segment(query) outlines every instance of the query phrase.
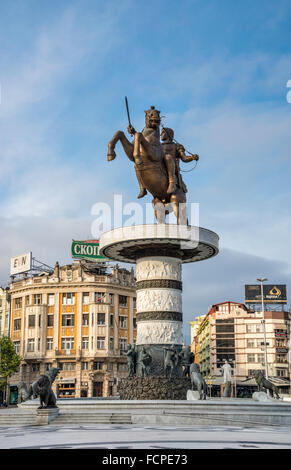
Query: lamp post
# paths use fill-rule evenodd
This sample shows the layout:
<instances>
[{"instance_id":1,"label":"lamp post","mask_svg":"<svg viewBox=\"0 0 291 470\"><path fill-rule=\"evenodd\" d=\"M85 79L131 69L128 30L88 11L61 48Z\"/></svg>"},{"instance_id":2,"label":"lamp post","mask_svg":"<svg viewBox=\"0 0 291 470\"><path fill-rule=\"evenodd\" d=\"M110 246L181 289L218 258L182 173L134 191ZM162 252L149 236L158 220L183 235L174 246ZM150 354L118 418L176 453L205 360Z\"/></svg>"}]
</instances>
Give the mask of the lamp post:
<instances>
[{"instance_id":1,"label":"lamp post","mask_svg":"<svg viewBox=\"0 0 291 470\"><path fill-rule=\"evenodd\" d=\"M259 279L258 277L257 281L261 283L261 296L262 310L263 320L262 320L264 336L264 345L265 363L265 369L266 367L265 375L268 380L268 372L267 353L266 332L265 319L264 303L263 286L263 282L268 280L267 278L263 278Z\"/></svg>"}]
</instances>

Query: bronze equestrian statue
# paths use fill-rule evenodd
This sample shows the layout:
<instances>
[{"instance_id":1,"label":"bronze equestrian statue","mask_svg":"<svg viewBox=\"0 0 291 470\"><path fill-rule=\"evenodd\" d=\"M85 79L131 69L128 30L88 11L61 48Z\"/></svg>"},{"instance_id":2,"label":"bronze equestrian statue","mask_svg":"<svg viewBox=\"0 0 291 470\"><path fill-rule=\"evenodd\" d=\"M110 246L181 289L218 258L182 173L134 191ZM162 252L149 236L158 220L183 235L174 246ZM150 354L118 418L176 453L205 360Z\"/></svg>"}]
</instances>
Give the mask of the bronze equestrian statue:
<instances>
[{"instance_id":1,"label":"bronze equestrian statue","mask_svg":"<svg viewBox=\"0 0 291 470\"><path fill-rule=\"evenodd\" d=\"M180 158L184 162L188 162L199 159L198 154L187 156L185 154L185 150L183 146L173 141L174 135L173 130L168 128L163 128L161 134L162 144L160 141L160 127L161 121L160 112L152 105L150 109L145 111L145 127L142 132L137 132L131 124L129 119L128 132L135 137L132 143L126 137L123 131L117 131L108 144L108 161L114 160L116 156L115 147L118 141L120 141L127 156L135 165L136 176L139 183L140 191L138 198L144 197L148 191L152 194L154 210L158 223L165 223L165 215L173 210L177 219L177 224L188 225L186 205L186 195L187 189L180 175L179 162Z\"/></svg>"}]
</instances>

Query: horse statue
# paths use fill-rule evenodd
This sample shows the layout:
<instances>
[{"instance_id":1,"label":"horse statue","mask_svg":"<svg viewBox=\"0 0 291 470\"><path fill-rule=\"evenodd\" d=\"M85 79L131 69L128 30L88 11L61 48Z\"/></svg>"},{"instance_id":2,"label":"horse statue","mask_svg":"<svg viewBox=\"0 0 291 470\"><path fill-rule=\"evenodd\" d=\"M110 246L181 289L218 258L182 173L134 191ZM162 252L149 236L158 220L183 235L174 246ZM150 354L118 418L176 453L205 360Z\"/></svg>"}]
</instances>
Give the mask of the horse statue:
<instances>
[{"instance_id":1,"label":"horse statue","mask_svg":"<svg viewBox=\"0 0 291 470\"><path fill-rule=\"evenodd\" d=\"M207 385L201 374L199 365L196 363L192 363L190 367L190 377L192 386L192 390L197 389L200 395L200 400L205 400L207 395Z\"/></svg>"},{"instance_id":2,"label":"horse statue","mask_svg":"<svg viewBox=\"0 0 291 470\"><path fill-rule=\"evenodd\" d=\"M256 370L253 375L260 391L264 391L264 389L270 390L270 392L273 399L274 394L275 394L277 399L280 399L279 392L278 394L278 389L275 384L273 384L270 380L266 379L266 378L261 370Z\"/></svg>"},{"instance_id":3,"label":"horse statue","mask_svg":"<svg viewBox=\"0 0 291 470\"><path fill-rule=\"evenodd\" d=\"M139 198L143 197L149 191L153 197L153 205L156 218L159 223L165 223L165 215L169 213L173 210L179 224L188 225L186 202L186 195L187 189L181 178L179 167L179 158L186 162L199 159L198 155L186 156L184 148L179 144L173 142L173 133L172 129L163 128L161 136L163 141L163 146L160 141L160 127L161 121L160 112L152 105L150 109L145 111L145 127L142 132L136 132L129 120L128 132L135 137L132 143L126 137L123 131L117 131L109 143L107 157L109 162L116 158L115 148L116 144L120 141L127 156L135 165L135 169L140 188Z\"/></svg>"}]
</instances>

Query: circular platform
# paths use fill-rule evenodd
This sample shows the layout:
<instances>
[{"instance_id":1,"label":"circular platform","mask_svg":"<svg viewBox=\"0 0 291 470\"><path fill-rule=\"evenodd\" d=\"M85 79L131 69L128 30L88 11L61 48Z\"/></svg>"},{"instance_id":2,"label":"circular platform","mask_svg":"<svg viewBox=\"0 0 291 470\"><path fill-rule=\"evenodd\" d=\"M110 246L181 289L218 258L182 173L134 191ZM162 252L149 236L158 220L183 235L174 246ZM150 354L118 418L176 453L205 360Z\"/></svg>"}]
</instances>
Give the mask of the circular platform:
<instances>
[{"instance_id":1,"label":"circular platform","mask_svg":"<svg viewBox=\"0 0 291 470\"><path fill-rule=\"evenodd\" d=\"M112 260L130 263L134 263L141 258L151 256L166 256L180 259L182 263L187 263L201 261L212 257L218 254L219 250L219 237L215 232L199 227L165 224L150 224L146 225L142 225L123 227L112 230L101 235L99 248L100 254Z\"/></svg>"}]
</instances>

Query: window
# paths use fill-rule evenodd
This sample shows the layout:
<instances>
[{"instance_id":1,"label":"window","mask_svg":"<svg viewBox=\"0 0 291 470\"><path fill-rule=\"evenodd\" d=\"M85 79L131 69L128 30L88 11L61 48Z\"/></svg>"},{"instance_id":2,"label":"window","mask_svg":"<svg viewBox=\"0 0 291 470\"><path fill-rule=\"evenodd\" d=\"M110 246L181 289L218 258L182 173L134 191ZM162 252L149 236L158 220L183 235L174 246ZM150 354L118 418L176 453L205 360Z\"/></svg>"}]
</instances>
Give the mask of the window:
<instances>
[{"instance_id":1,"label":"window","mask_svg":"<svg viewBox=\"0 0 291 470\"><path fill-rule=\"evenodd\" d=\"M263 325L261 324L256 324L255 329L256 332L263 332Z\"/></svg>"},{"instance_id":2,"label":"window","mask_svg":"<svg viewBox=\"0 0 291 470\"><path fill-rule=\"evenodd\" d=\"M85 293L83 293L83 305L88 305L89 303L89 293L87 292Z\"/></svg>"},{"instance_id":3,"label":"window","mask_svg":"<svg viewBox=\"0 0 291 470\"><path fill-rule=\"evenodd\" d=\"M255 324L251 323L250 323L246 325L246 331L247 333L251 333L255 332Z\"/></svg>"},{"instance_id":4,"label":"window","mask_svg":"<svg viewBox=\"0 0 291 470\"><path fill-rule=\"evenodd\" d=\"M75 305L75 293L64 293L62 297L62 301L63 305Z\"/></svg>"},{"instance_id":5,"label":"window","mask_svg":"<svg viewBox=\"0 0 291 470\"><path fill-rule=\"evenodd\" d=\"M53 306L54 304L54 294L48 294L48 304L49 306Z\"/></svg>"},{"instance_id":6,"label":"window","mask_svg":"<svg viewBox=\"0 0 291 470\"><path fill-rule=\"evenodd\" d=\"M118 362L117 367L118 371L125 372L127 371L127 364L119 363Z\"/></svg>"},{"instance_id":7,"label":"window","mask_svg":"<svg viewBox=\"0 0 291 470\"><path fill-rule=\"evenodd\" d=\"M109 349L112 350L113 350L114 346L114 341L113 337L110 337L109 340Z\"/></svg>"},{"instance_id":8,"label":"window","mask_svg":"<svg viewBox=\"0 0 291 470\"><path fill-rule=\"evenodd\" d=\"M48 315L47 318L47 326L49 327L53 327L54 321L54 315Z\"/></svg>"},{"instance_id":9,"label":"window","mask_svg":"<svg viewBox=\"0 0 291 470\"><path fill-rule=\"evenodd\" d=\"M109 362L108 364L107 362L107 371L112 371L113 369L113 363Z\"/></svg>"},{"instance_id":10,"label":"window","mask_svg":"<svg viewBox=\"0 0 291 470\"><path fill-rule=\"evenodd\" d=\"M256 346L256 341L253 339L247 339L247 348L255 348Z\"/></svg>"},{"instance_id":11,"label":"window","mask_svg":"<svg viewBox=\"0 0 291 470\"><path fill-rule=\"evenodd\" d=\"M34 352L35 348L35 340L33 339L28 339L27 346L27 352Z\"/></svg>"},{"instance_id":12,"label":"window","mask_svg":"<svg viewBox=\"0 0 291 470\"><path fill-rule=\"evenodd\" d=\"M114 315L112 314L110 314L110 327L113 327L114 325Z\"/></svg>"},{"instance_id":13,"label":"window","mask_svg":"<svg viewBox=\"0 0 291 470\"><path fill-rule=\"evenodd\" d=\"M38 363L32 363L31 366L32 372L39 372L40 368L40 364Z\"/></svg>"},{"instance_id":14,"label":"window","mask_svg":"<svg viewBox=\"0 0 291 470\"><path fill-rule=\"evenodd\" d=\"M74 314L63 314L62 317L62 326L74 326L74 321L75 319Z\"/></svg>"},{"instance_id":15,"label":"window","mask_svg":"<svg viewBox=\"0 0 291 470\"><path fill-rule=\"evenodd\" d=\"M82 315L82 326L88 326L89 324L89 315L90 314L86 313Z\"/></svg>"},{"instance_id":16,"label":"window","mask_svg":"<svg viewBox=\"0 0 291 470\"><path fill-rule=\"evenodd\" d=\"M57 367L61 368L59 369L65 371L67 370L70 371L75 370L75 363L73 362L63 362L58 364L60 365Z\"/></svg>"},{"instance_id":17,"label":"window","mask_svg":"<svg viewBox=\"0 0 291 470\"><path fill-rule=\"evenodd\" d=\"M119 305L122 307L127 307L127 296L119 295Z\"/></svg>"},{"instance_id":18,"label":"window","mask_svg":"<svg viewBox=\"0 0 291 470\"><path fill-rule=\"evenodd\" d=\"M63 337L61 340L61 349L65 350L69 350L74 349L74 338L72 337Z\"/></svg>"},{"instance_id":19,"label":"window","mask_svg":"<svg viewBox=\"0 0 291 470\"><path fill-rule=\"evenodd\" d=\"M15 309L21 309L22 305L22 298L20 297L21 298L16 298L15 301Z\"/></svg>"},{"instance_id":20,"label":"window","mask_svg":"<svg viewBox=\"0 0 291 470\"><path fill-rule=\"evenodd\" d=\"M109 297L109 301L110 305L113 305L114 303L114 295L110 293L111 294L106 294L107 298Z\"/></svg>"},{"instance_id":21,"label":"window","mask_svg":"<svg viewBox=\"0 0 291 470\"><path fill-rule=\"evenodd\" d=\"M33 305L40 305L42 302L42 294L34 294L33 297Z\"/></svg>"},{"instance_id":22,"label":"window","mask_svg":"<svg viewBox=\"0 0 291 470\"><path fill-rule=\"evenodd\" d=\"M137 328L137 324L135 316L133 319L133 328L136 329Z\"/></svg>"},{"instance_id":23,"label":"window","mask_svg":"<svg viewBox=\"0 0 291 470\"><path fill-rule=\"evenodd\" d=\"M105 337L97 337L97 349L105 349Z\"/></svg>"},{"instance_id":24,"label":"window","mask_svg":"<svg viewBox=\"0 0 291 470\"><path fill-rule=\"evenodd\" d=\"M82 340L82 349L83 349L87 350L89 346L89 338L87 337L83 337Z\"/></svg>"},{"instance_id":25,"label":"window","mask_svg":"<svg viewBox=\"0 0 291 470\"><path fill-rule=\"evenodd\" d=\"M97 313L97 325L105 325L105 313Z\"/></svg>"},{"instance_id":26,"label":"window","mask_svg":"<svg viewBox=\"0 0 291 470\"><path fill-rule=\"evenodd\" d=\"M104 303L105 301L105 293L103 292L95 292L94 297L94 301L97 303Z\"/></svg>"},{"instance_id":27,"label":"window","mask_svg":"<svg viewBox=\"0 0 291 470\"><path fill-rule=\"evenodd\" d=\"M47 350L52 350L53 348L53 338L47 338L46 347Z\"/></svg>"},{"instance_id":28,"label":"window","mask_svg":"<svg viewBox=\"0 0 291 470\"><path fill-rule=\"evenodd\" d=\"M93 365L93 370L102 370L103 368L103 362L94 362Z\"/></svg>"},{"instance_id":29,"label":"window","mask_svg":"<svg viewBox=\"0 0 291 470\"><path fill-rule=\"evenodd\" d=\"M285 354L277 354L276 357L276 362L279 363L287 363L287 355Z\"/></svg>"},{"instance_id":30,"label":"window","mask_svg":"<svg viewBox=\"0 0 291 470\"><path fill-rule=\"evenodd\" d=\"M278 337L287 337L287 331L283 329L275 329L274 332L275 332L275 336Z\"/></svg>"},{"instance_id":31,"label":"window","mask_svg":"<svg viewBox=\"0 0 291 470\"><path fill-rule=\"evenodd\" d=\"M235 344L234 339L230 338L226 338L222 339L217 338L216 343L217 348L234 348Z\"/></svg>"},{"instance_id":32,"label":"window","mask_svg":"<svg viewBox=\"0 0 291 470\"><path fill-rule=\"evenodd\" d=\"M88 370L88 362L81 362L81 370Z\"/></svg>"},{"instance_id":33,"label":"window","mask_svg":"<svg viewBox=\"0 0 291 470\"><path fill-rule=\"evenodd\" d=\"M120 351L125 351L127 348L127 339L125 338L119 338L119 347Z\"/></svg>"},{"instance_id":34,"label":"window","mask_svg":"<svg viewBox=\"0 0 291 470\"><path fill-rule=\"evenodd\" d=\"M20 341L14 341L14 345L15 351L18 355L20 351Z\"/></svg>"},{"instance_id":35,"label":"window","mask_svg":"<svg viewBox=\"0 0 291 470\"><path fill-rule=\"evenodd\" d=\"M35 315L28 315L28 328L34 328L35 326Z\"/></svg>"},{"instance_id":36,"label":"window","mask_svg":"<svg viewBox=\"0 0 291 470\"><path fill-rule=\"evenodd\" d=\"M40 338L38 338L38 351L40 351Z\"/></svg>"},{"instance_id":37,"label":"window","mask_svg":"<svg viewBox=\"0 0 291 470\"><path fill-rule=\"evenodd\" d=\"M276 369L276 373L277 377L286 377L287 375L287 369Z\"/></svg>"},{"instance_id":38,"label":"window","mask_svg":"<svg viewBox=\"0 0 291 470\"><path fill-rule=\"evenodd\" d=\"M136 299L134 296L133 301L133 308L136 309Z\"/></svg>"},{"instance_id":39,"label":"window","mask_svg":"<svg viewBox=\"0 0 291 470\"><path fill-rule=\"evenodd\" d=\"M52 363L46 363L45 366L46 371L49 371L52 366Z\"/></svg>"},{"instance_id":40,"label":"window","mask_svg":"<svg viewBox=\"0 0 291 470\"><path fill-rule=\"evenodd\" d=\"M28 305L29 305L30 301L30 297L28 294L25 298L25 304Z\"/></svg>"},{"instance_id":41,"label":"window","mask_svg":"<svg viewBox=\"0 0 291 470\"><path fill-rule=\"evenodd\" d=\"M247 358L248 363L254 363L255 361L255 354L249 354L248 353Z\"/></svg>"},{"instance_id":42,"label":"window","mask_svg":"<svg viewBox=\"0 0 291 470\"><path fill-rule=\"evenodd\" d=\"M122 328L127 328L127 317L123 316L119 316L119 327Z\"/></svg>"},{"instance_id":43,"label":"window","mask_svg":"<svg viewBox=\"0 0 291 470\"><path fill-rule=\"evenodd\" d=\"M265 363L265 359L264 354L258 354L257 357L257 362L263 364Z\"/></svg>"},{"instance_id":44,"label":"window","mask_svg":"<svg viewBox=\"0 0 291 470\"><path fill-rule=\"evenodd\" d=\"M14 320L14 331L17 331L21 329L21 319L19 318L15 319Z\"/></svg>"}]
</instances>

